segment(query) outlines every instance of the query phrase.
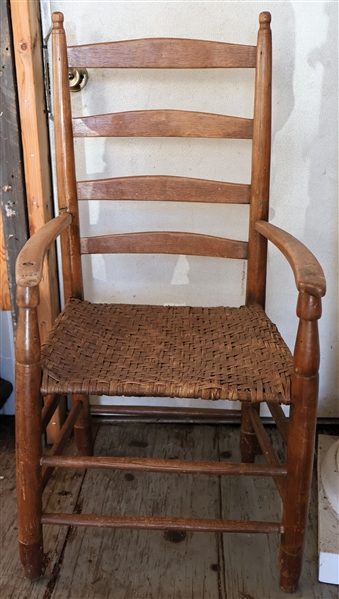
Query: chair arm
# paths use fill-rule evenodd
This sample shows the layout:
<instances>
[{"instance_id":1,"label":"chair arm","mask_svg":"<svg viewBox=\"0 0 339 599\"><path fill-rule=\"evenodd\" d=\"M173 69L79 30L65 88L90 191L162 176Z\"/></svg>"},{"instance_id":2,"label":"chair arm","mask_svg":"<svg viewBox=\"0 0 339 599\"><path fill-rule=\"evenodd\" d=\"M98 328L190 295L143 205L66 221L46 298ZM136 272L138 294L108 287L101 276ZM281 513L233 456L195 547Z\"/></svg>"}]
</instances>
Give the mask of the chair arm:
<instances>
[{"instance_id":1,"label":"chair arm","mask_svg":"<svg viewBox=\"0 0 339 599\"><path fill-rule=\"evenodd\" d=\"M44 258L47 251L52 244L60 234L72 221L72 215L68 212L63 212L58 216L50 220L31 236L22 249L18 256L16 263L16 282L18 286L25 287L33 287L39 284L41 280Z\"/></svg>"},{"instance_id":2,"label":"chair arm","mask_svg":"<svg viewBox=\"0 0 339 599\"><path fill-rule=\"evenodd\" d=\"M319 263L313 254L309 251L307 247L290 234L279 228L265 221L257 221L254 228L275 245L283 254L291 265L299 292L306 293L316 297L321 297L325 295L326 289L326 280L322 269Z\"/></svg>"}]
</instances>

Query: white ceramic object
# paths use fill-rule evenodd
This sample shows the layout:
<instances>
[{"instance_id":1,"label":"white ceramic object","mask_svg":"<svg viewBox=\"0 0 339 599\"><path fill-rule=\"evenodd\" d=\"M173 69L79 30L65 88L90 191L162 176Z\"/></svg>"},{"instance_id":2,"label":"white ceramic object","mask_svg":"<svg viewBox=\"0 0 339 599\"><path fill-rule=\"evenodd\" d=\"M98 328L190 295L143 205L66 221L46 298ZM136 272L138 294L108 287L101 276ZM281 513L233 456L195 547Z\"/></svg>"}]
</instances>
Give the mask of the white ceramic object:
<instances>
[{"instance_id":1,"label":"white ceramic object","mask_svg":"<svg viewBox=\"0 0 339 599\"><path fill-rule=\"evenodd\" d=\"M324 458L321 465L321 478L323 486L330 504L335 513L339 516L339 439L331 445Z\"/></svg>"},{"instance_id":2,"label":"white ceramic object","mask_svg":"<svg viewBox=\"0 0 339 599\"><path fill-rule=\"evenodd\" d=\"M327 435L319 435L318 444L318 507L319 511L318 526L319 566L319 571L318 575L319 581L339 585L339 438Z\"/></svg>"}]
</instances>

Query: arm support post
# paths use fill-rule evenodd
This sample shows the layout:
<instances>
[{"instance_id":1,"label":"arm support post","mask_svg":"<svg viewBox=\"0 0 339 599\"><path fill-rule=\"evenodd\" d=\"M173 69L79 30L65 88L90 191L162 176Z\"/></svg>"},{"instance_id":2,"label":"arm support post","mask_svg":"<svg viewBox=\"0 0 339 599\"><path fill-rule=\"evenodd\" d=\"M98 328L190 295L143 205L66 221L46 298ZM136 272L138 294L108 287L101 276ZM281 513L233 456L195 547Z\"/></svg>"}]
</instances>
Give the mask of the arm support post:
<instances>
[{"instance_id":1,"label":"arm support post","mask_svg":"<svg viewBox=\"0 0 339 599\"><path fill-rule=\"evenodd\" d=\"M33 581L41 575L43 554L41 520L42 509L41 490L41 467L40 463L42 451L41 405L40 386L41 375L40 354L40 341L37 314L37 307L39 303L39 290L37 286L24 288L17 286L17 303L19 307L16 341L16 465L17 487L18 521L19 547L21 560L24 567L26 577Z\"/></svg>"},{"instance_id":2,"label":"arm support post","mask_svg":"<svg viewBox=\"0 0 339 599\"><path fill-rule=\"evenodd\" d=\"M307 523L309 500L312 476L315 442L318 387L318 373L320 353L319 348L318 325L317 321L321 315L321 299L305 293L300 293L297 308L297 314L300 318L294 353L294 370L292 380L292 402L289 423L289 438L286 463L288 472L282 522L284 531L280 550L281 586L284 590L292 592L296 587L301 571L305 534Z\"/></svg>"}]
</instances>

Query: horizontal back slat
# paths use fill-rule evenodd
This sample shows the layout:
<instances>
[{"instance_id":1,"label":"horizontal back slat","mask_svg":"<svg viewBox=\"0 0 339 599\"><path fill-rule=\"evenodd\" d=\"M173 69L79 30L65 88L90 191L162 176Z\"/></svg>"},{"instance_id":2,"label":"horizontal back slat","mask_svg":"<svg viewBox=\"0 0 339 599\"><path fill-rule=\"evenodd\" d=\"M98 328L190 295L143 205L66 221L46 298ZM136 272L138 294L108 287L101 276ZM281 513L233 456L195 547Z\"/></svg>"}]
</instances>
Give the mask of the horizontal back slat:
<instances>
[{"instance_id":1,"label":"horizontal back slat","mask_svg":"<svg viewBox=\"0 0 339 599\"><path fill-rule=\"evenodd\" d=\"M84 238L81 239L81 254L98 254L119 253L123 254L132 253L136 254L140 253L161 254L176 254L230 258L247 259L247 242L232 240L200 234L176 232L143 232L141 233L130 233Z\"/></svg>"},{"instance_id":2,"label":"horizontal back slat","mask_svg":"<svg viewBox=\"0 0 339 599\"><path fill-rule=\"evenodd\" d=\"M104 136L109 137L113 136L120 137L183 137L206 138L224 138L251 139L253 130L253 119L234 117L216 114L175 110L148 110L146 111L133 111L83 117L73 119L73 133L75 137L91 137Z\"/></svg>"},{"instance_id":3,"label":"horizontal back slat","mask_svg":"<svg viewBox=\"0 0 339 599\"><path fill-rule=\"evenodd\" d=\"M249 46L199 40L160 38L111 42L99 44L68 47L68 59L70 67L133 68L254 68L256 64L256 46Z\"/></svg>"},{"instance_id":4,"label":"horizontal back slat","mask_svg":"<svg viewBox=\"0 0 339 599\"><path fill-rule=\"evenodd\" d=\"M198 202L250 204L250 185L181 177L169 176L135 176L89 181L77 182L78 200L124 200Z\"/></svg>"}]
</instances>

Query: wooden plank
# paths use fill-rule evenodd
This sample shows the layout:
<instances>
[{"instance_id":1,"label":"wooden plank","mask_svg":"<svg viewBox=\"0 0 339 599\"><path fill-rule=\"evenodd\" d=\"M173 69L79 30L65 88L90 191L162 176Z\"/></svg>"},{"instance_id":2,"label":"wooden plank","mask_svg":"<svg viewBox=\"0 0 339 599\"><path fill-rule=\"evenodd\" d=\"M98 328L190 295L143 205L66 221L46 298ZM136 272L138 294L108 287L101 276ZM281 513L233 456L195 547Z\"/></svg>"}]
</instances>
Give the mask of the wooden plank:
<instances>
[{"instance_id":1,"label":"wooden plank","mask_svg":"<svg viewBox=\"0 0 339 599\"><path fill-rule=\"evenodd\" d=\"M1 255L1 271L5 277L4 268L7 261L6 277L8 273L9 289L5 291L5 301L1 303L7 309L11 309L14 332L16 328L17 310L15 299L16 286L15 281L15 263L19 252L27 239L27 214L23 175L23 169L17 107L17 97L15 81L12 35L7 0L0 3L1 39L1 72L0 103L2 115L0 121L0 135L2 142L2 153L0 164L2 186L1 184L3 232L1 226L2 246L5 250L5 261L3 249ZM10 299L6 298L9 291Z\"/></svg>"},{"instance_id":2,"label":"wooden plank","mask_svg":"<svg viewBox=\"0 0 339 599\"><path fill-rule=\"evenodd\" d=\"M11 304L9 290L7 270L6 255L2 217L2 213L0 210L0 239L1 237L0 246L0 310L7 311L11 309Z\"/></svg>"},{"instance_id":3,"label":"wooden plank","mask_svg":"<svg viewBox=\"0 0 339 599\"><path fill-rule=\"evenodd\" d=\"M286 592L279 588L279 573L278 564L280 539L278 535L263 536L255 535L246 537L234 534L223 534L223 549L227 575L225 580L227 597L237 597L259 599L263 598L286 599ZM273 480L266 478L245 478L241 479L231 478L223 478L221 482L222 496L222 513L224 517L241 517L245 514L252 518L260 518L264 512L265 518L272 519L281 518L281 501ZM319 583L317 575L317 512L316 473L314 470L314 480L305 550L304 564L296 596L301 599L337 599L337 590L334 585ZM229 427L229 435L224 439L220 436L220 452L231 449L233 460L237 461L240 457L237 441L238 437L238 429ZM279 459L285 459L285 448L281 437L275 427L271 426L266 429ZM263 462L265 457L259 456L256 461ZM261 556L256 560L254 556Z\"/></svg>"},{"instance_id":4,"label":"wooden plank","mask_svg":"<svg viewBox=\"0 0 339 599\"><path fill-rule=\"evenodd\" d=\"M68 58L70 66L79 67L146 68L221 68L225 67L252 68L256 66L256 47L201 40L161 38L144 39L112 42L107 43L68 47Z\"/></svg>"},{"instance_id":5,"label":"wooden plank","mask_svg":"<svg viewBox=\"0 0 339 599\"><path fill-rule=\"evenodd\" d=\"M123 200L197 202L230 203L249 204L250 196L250 185L181 177L167 176L135 176L77 182L78 200Z\"/></svg>"},{"instance_id":6,"label":"wooden plank","mask_svg":"<svg viewBox=\"0 0 339 599\"><path fill-rule=\"evenodd\" d=\"M252 139L253 123L252 119L200 112L195 112L176 110L140 110L74 118L72 121L73 125L73 133L75 137L96 137L100 136L115 137L178 137L201 138L219 138Z\"/></svg>"},{"instance_id":7,"label":"wooden plank","mask_svg":"<svg viewBox=\"0 0 339 599\"><path fill-rule=\"evenodd\" d=\"M0 529L1 573L1 597L8 599L15 599L27 597L34 597L34 599L44 599L48 596L47 591L57 572L60 558L68 532L64 527L57 528L50 526L44 526L44 545L46 570L44 576L36 582L31 583L23 577L23 571L19 559L18 551L15 483L15 466L14 423L11 427L3 421L9 418L2 420L0 427L0 443L1 467L0 492L2 525ZM76 506L79 490L82 484L84 472L80 470L69 469L60 470L50 479L43 497L43 508L53 511L72 511ZM68 445L65 452L69 456L77 454L73 439Z\"/></svg>"},{"instance_id":8,"label":"wooden plank","mask_svg":"<svg viewBox=\"0 0 339 599\"><path fill-rule=\"evenodd\" d=\"M224 568L219 544L220 536L213 533L138 531L76 528L65 549L64 564L54 590L53 599L62 599L66 596L86 596L90 588L90 596L111 599L114 587L114 599L138 596L147 599L158 597L202 597L206 599L225 598L220 572ZM139 513L139 515L197 517L215 518L220 513L219 480L215 477L173 474L169 475L152 473L145 479L142 473L107 472L90 470L87 474L80 500L84 513L127 514ZM212 459L217 457L216 427L203 426L203 436L199 426L183 425L178 426L130 424L129 425L101 426L95 449L95 454L146 457Z\"/></svg>"},{"instance_id":9,"label":"wooden plank","mask_svg":"<svg viewBox=\"0 0 339 599\"><path fill-rule=\"evenodd\" d=\"M40 12L38 0L11 0L11 9L16 70L22 138L29 226L31 235L52 218L53 208L49 156L49 149L45 102L44 83L42 59L42 46L40 24ZM59 301L56 259L54 247L52 247L45 262L43 272L43 280L40 285L40 303L38 311L39 329L41 341L45 341L48 334L59 311ZM47 429L49 440L53 441L57 432L60 428L63 410L61 405Z\"/></svg>"},{"instance_id":10,"label":"wooden plank","mask_svg":"<svg viewBox=\"0 0 339 599\"><path fill-rule=\"evenodd\" d=\"M245 598L258 599L267 598L286 599L286 593L279 589L278 557L279 553L279 536L197 533L169 533L166 537L159 532L88 529L44 526L47 570L43 578L32 584L24 579L18 558L16 529L14 427L7 436L3 429L5 418L0 421L0 444L1 466L0 493L2 521L7 524L0 528L0 545L2 572L1 585L2 595L8 599L31 597L35 599L61 599L77 597L112 599L112 588L116 599L138 596L147 599L162 597L169 599L192 597L208 599ZM118 473L87 472L82 494L78 495L82 480L81 470L60 469L52 476L44 493L44 510L93 513L102 507L105 513L133 512L181 515L195 514L204 517L249 517L273 520L281 518L281 502L273 481L267 478L224 478L171 475ZM96 442L96 454L118 453L122 457L128 454L138 457L155 455L164 458L215 459L239 461L239 426L138 425L128 423L101 427L101 433ZM315 469L303 571L296 596L300 599L338 599L337 586L317 582L317 498ZM274 426L266 428L279 459L284 460L284 444ZM66 455L76 455L72 441Z\"/></svg>"},{"instance_id":11,"label":"wooden plank","mask_svg":"<svg viewBox=\"0 0 339 599\"><path fill-rule=\"evenodd\" d=\"M131 253L176 254L244 259L247 259L247 242L231 240L222 238L199 234L175 232L162 232L152 232L130 233L84 238L81 239L81 254Z\"/></svg>"}]
</instances>

